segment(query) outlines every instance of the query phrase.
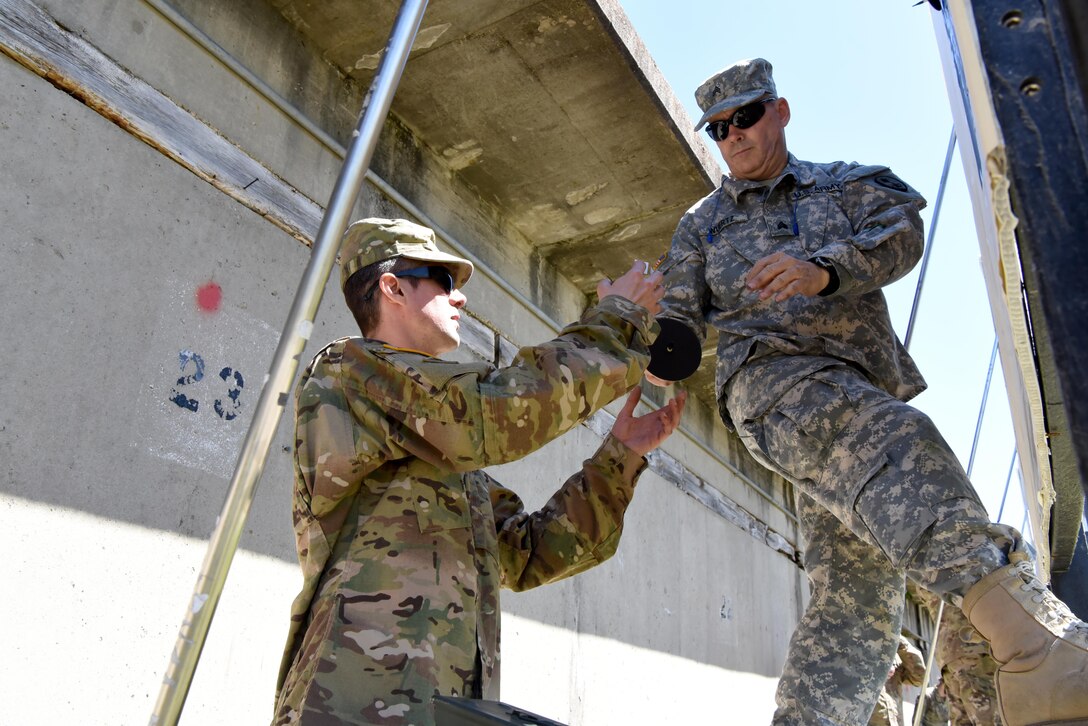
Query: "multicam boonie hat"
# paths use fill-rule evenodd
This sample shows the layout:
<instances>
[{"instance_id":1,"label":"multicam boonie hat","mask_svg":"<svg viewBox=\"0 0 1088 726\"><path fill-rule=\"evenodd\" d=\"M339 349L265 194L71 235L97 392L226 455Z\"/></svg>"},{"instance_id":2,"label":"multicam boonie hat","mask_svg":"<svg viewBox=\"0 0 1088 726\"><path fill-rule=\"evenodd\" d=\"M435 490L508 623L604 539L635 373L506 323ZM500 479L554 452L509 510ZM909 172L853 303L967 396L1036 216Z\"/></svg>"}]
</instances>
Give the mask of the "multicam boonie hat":
<instances>
[{"instance_id":1,"label":"multicam boonie hat","mask_svg":"<svg viewBox=\"0 0 1088 726\"><path fill-rule=\"evenodd\" d=\"M719 71L703 82L695 92L696 101L704 113L696 125L695 130L701 129L708 119L717 114L728 109L741 107L766 95L777 96L772 74L772 67L769 62L761 58L739 61Z\"/></svg>"},{"instance_id":2,"label":"multicam boonie hat","mask_svg":"<svg viewBox=\"0 0 1088 726\"><path fill-rule=\"evenodd\" d=\"M440 251L436 245L434 233L431 229L403 219L366 218L352 223L345 232L340 245L341 277L342 290L353 274L364 267L383 260L398 257L445 265L451 269L456 287L460 288L467 282L473 271L473 265L470 261Z\"/></svg>"}]
</instances>

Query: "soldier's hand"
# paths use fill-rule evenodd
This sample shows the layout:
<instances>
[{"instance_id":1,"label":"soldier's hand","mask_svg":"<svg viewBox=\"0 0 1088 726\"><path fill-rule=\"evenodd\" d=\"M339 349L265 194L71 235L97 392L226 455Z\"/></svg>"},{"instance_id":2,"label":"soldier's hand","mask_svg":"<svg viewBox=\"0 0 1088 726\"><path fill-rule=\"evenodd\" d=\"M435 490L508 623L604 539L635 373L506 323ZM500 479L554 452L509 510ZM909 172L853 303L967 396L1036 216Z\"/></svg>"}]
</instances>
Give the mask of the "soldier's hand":
<instances>
[{"instance_id":1,"label":"soldier's hand","mask_svg":"<svg viewBox=\"0 0 1088 726\"><path fill-rule=\"evenodd\" d=\"M609 295L619 295L645 308L653 315L660 312L660 301L664 294L664 289L661 283L664 276L658 270L646 275L649 267L648 263L636 260L630 270L614 281L603 279L597 284L597 292L599 300Z\"/></svg>"},{"instance_id":2,"label":"soldier's hand","mask_svg":"<svg viewBox=\"0 0 1088 726\"><path fill-rule=\"evenodd\" d=\"M776 252L757 261L747 275L747 285L749 289L758 291L761 301L772 296L779 302L784 301L795 295L816 296L828 285L830 278L828 271L806 260L798 259L781 252Z\"/></svg>"},{"instance_id":3,"label":"soldier's hand","mask_svg":"<svg viewBox=\"0 0 1088 726\"><path fill-rule=\"evenodd\" d=\"M679 425L688 393L681 389L675 397L659 409L638 417L633 416L634 409L641 397L641 389L636 386L630 393L612 428L612 434L637 454L644 456L663 442Z\"/></svg>"}]
</instances>

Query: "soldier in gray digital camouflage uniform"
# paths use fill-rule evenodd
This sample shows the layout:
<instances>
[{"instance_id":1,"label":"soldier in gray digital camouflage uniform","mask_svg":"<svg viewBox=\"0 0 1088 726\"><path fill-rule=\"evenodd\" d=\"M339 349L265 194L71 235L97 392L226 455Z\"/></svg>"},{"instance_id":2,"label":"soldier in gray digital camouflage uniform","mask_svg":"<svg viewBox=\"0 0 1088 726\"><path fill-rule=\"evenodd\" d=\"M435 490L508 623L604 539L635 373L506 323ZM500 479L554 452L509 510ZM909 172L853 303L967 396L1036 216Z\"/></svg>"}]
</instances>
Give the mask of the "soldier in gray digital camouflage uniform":
<instances>
[{"instance_id":1,"label":"soldier in gray digital camouflage uniform","mask_svg":"<svg viewBox=\"0 0 1088 726\"><path fill-rule=\"evenodd\" d=\"M777 95L768 61L757 59L737 63L711 76L694 94L703 113L696 128L706 125L729 169L719 188L695 204L678 223L666 263L665 315L690 326L702 340L708 324L718 331L716 384L721 415L757 460L795 484L812 598L791 642L776 698L775 724L865 724L895 653L903 611L905 574L962 607L972 624L987 638L1001 667L997 677L1005 724L1086 722L1088 718L1088 629L1036 578L1030 556L1015 529L992 523L954 455L926 415L903 403L924 389L924 381L893 330L881 288L908 273L922 255L922 197L885 167L840 162L820 164L798 160L787 151L784 129L791 116L788 102Z\"/></svg>"},{"instance_id":2,"label":"soldier in gray digital camouflage uniform","mask_svg":"<svg viewBox=\"0 0 1088 726\"><path fill-rule=\"evenodd\" d=\"M683 395L643 417L632 417L662 291L660 273L643 276L644 262L613 282L598 285L600 301L550 343L522 349L510 367L449 362L433 357L457 347L465 297L459 289L471 275L472 263L437 250L431 230L403 220L366 219L350 226L341 245L342 283L349 306L366 337L336 340L316 355L297 388L294 525L305 584L292 609L291 627L278 684L275 724L426 726L434 723L434 694L497 699L499 668L499 586L522 590L572 575L610 558L618 544L625 512L648 452L675 429L683 409ZM629 390L630 396L600 449L535 513L526 512L518 496L478 469L524 457Z\"/></svg>"}]
</instances>

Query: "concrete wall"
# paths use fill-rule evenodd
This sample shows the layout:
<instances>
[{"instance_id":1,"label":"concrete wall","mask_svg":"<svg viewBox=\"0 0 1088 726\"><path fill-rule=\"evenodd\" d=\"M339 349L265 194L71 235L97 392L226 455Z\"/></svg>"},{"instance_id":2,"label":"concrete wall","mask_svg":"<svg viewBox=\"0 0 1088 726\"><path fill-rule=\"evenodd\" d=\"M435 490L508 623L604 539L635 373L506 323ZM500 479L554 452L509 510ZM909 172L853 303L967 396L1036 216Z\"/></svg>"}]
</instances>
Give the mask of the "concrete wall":
<instances>
[{"instance_id":1,"label":"concrete wall","mask_svg":"<svg viewBox=\"0 0 1088 726\"><path fill-rule=\"evenodd\" d=\"M4 345L0 347L0 505L4 520L0 638L7 656L0 665L6 724L138 724L149 717L269 362L309 253L301 235L262 215L6 55L0 55L0 248ZM720 719L724 700L732 722L764 722L772 710L774 681L805 596L803 572L765 537L767 527L798 545L791 521L703 446L708 414L695 410L688 432L672 437L663 450L749 518L724 517L683 491L659 468L643 476L620 551L612 561L578 578L534 592L504 595L504 700L572 724L689 723ZM37 4L60 25L205 123L304 197L324 204L340 164L335 155L142 2L51 0ZM185 724L263 723L268 720L290 601L299 585L289 518L291 480L289 414L280 427L184 712ZM442 164L393 120L382 140L375 167L396 189L463 241L494 273L478 275L467 289L476 342L458 356L488 355L496 332L503 350L553 334L546 317L570 320L585 302L574 286L537 268L502 218L443 173ZM261 3L190 3L186 9L209 32L230 40L230 49L336 134L346 135L360 106L362 90L344 83L289 35L277 15ZM527 459L495 470L535 507L600 443L599 426L582 428ZM323 303L305 360L330 339L355 332L334 281ZM394 202L368 185L358 213L401 214ZM544 318L504 291L501 280L529 292Z\"/></svg>"}]
</instances>

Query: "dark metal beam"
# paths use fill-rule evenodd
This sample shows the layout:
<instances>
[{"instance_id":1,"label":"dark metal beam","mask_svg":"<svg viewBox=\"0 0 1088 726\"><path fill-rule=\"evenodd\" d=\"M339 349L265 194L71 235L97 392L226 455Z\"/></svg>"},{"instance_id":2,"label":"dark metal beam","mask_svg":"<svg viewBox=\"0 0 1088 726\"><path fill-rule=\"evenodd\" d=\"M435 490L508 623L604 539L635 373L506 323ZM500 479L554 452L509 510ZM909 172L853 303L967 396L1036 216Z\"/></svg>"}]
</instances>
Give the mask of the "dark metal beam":
<instances>
[{"instance_id":1,"label":"dark metal beam","mask_svg":"<svg viewBox=\"0 0 1088 726\"><path fill-rule=\"evenodd\" d=\"M1065 0L975 0L973 7L978 35L999 124L1006 144L1013 208L1018 218L1017 236L1047 418L1058 500L1052 513L1054 569L1066 569L1073 555L1088 478L1088 231L1088 116L1085 111L1084 92L1086 86L1083 37L1069 31L1084 24L1084 12L1069 12L1078 3Z\"/></svg>"}]
</instances>

